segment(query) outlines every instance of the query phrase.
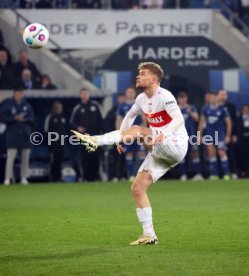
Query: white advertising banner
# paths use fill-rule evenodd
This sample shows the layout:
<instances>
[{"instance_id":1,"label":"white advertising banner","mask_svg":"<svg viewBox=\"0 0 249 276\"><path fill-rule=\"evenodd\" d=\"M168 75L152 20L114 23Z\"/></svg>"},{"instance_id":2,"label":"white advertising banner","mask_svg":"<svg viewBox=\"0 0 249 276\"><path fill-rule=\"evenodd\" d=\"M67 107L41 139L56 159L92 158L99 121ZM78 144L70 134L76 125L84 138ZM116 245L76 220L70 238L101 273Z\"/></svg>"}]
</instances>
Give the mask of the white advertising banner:
<instances>
[{"instance_id":1,"label":"white advertising banner","mask_svg":"<svg viewBox=\"0 0 249 276\"><path fill-rule=\"evenodd\" d=\"M130 40L138 36L204 36L210 38L212 37L212 10L136 10L122 11L100 10L17 10L31 22L38 22L47 26L50 33L51 38L60 45L63 49L96 48L105 48L116 49Z\"/></svg>"}]
</instances>

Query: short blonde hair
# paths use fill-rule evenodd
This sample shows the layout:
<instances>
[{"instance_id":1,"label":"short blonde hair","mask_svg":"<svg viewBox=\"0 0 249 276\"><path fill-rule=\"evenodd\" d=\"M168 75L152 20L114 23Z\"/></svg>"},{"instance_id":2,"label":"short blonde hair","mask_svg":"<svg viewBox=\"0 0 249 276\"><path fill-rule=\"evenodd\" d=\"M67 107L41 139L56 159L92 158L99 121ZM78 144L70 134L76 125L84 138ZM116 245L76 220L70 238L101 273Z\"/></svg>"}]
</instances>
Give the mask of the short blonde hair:
<instances>
[{"instance_id":1,"label":"short blonde hair","mask_svg":"<svg viewBox=\"0 0 249 276\"><path fill-rule=\"evenodd\" d=\"M159 81L160 83L161 81L162 80L164 76L164 72L160 65L157 64L153 62L143 62L138 65L138 70L148 69L150 72L156 75Z\"/></svg>"}]
</instances>

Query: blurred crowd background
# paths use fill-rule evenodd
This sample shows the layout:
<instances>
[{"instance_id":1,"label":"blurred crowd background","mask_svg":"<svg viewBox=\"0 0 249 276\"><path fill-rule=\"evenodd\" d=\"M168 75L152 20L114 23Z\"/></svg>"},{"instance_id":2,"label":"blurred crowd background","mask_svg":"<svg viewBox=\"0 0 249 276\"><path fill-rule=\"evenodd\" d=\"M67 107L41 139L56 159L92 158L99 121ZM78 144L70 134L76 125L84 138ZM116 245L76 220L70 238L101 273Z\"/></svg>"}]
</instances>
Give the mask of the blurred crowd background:
<instances>
[{"instance_id":1,"label":"blurred crowd background","mask_svg":"<svg viewBox=\"0 0 249 276\"><path fill-rule=\"evenodd\" d=\"M29 9L33 8L40 9L104 9L123 9L121 10L130 9L170 9L181 8L185 9L188 8L192 9L205 8L220 8L219 2L223 3L232 10L243 20L247 23L249 22L249 2L246 0L225 0L221 1L205 0L1 0L0 8L23 9Z\"/></svg>"},{"instance_id":2,"label":"blurred crowd background","mask_svg":"<svg viewBox=\"0 0 249 276\"><path fill-rule=\"evenodd\" d=\"M60 140L48 145L48 133L55 132L61 135L70 135L70 129L75 129L83 133L94 135L118 129L123 118L135 100L138 93L131 85L116 90L110 104L106 105L105 95L101 96L101 90L96 95L88 84L72 91L72 97L68 92L64 95L59 83L53 80L49 71L49 65L40 67L39 61L33 60L28 51L24 48L14 54L10 49L9 41L5 41L4 26L0 26L0 94L5 95L1 98L0 109L0 181L6 185L20 181L23 184L42 181L61 182L107 180L117 181L123 179L133 179L139 166L144 159L147 151L141 146L136 144L126 147L123 155L118 154L115 147L109 146L98 149L94 154L87 154L82 146L71 146L66 138L62 145ZM229 142L224 140L223 147L216 147L215 155L211 155L209 149L203 144L190 147L185 160L164 177L171 178L179 178L183 181L189 179L206 179L213 175L211 163L215 156L217 171L216 175L222 179L228 172L230 178L249 177L249 101L245 100L242 104L236 104L223 87L214 91L203 91L203 98L194 101L189 86L179 85L175 86L173 79L168 78L165 88L169 88L177 99L185 118L189 135L195 135L197 130L203 129L205 134L206 122L201 122L201 117L206 115L203 108L226 108L227 115L219 119L224 121L229 118L232 125L232 131ZM245 23L233 26L240 30L249 23L249 1L243 0L208 1L188 0L183 1L161 0L125 1L57 0L53 1L41 0L11 0L7 1L1 0L0 8L7 9L113 9L121 10L138 9L189 9L206 8L219 9L221 5L229 9L220 11L226 17L237 16ZM44 138L43 142L38 146L31 145L30 136L34 131L42 134ZM224 153L228 160L229 171L224 172ZM136 124L146 125L146 120L142 117L137 119ZM249 63L249 55L244 57Z\"/></svg>"}]
</instances>

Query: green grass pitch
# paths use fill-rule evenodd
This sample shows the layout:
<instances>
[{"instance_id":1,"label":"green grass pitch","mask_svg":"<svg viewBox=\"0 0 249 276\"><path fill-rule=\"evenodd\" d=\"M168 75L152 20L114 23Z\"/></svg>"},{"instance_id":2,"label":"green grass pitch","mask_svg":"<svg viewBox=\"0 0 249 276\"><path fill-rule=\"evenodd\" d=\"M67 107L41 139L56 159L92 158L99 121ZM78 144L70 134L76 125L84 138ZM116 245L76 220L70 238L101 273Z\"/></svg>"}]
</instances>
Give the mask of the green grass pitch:
<instances>
[{"instance_id":1,"label":"green grass pitch","mask_svg":"<svg viewBox=\"0 0 249 276\"><path fill-rule=\"evenodd\" d=\"M150 189L149 193L153 207L154 223L159 240L159 245L132 247L128 244L139 236L141 229L136 217L134 205L130 192L129 183L49 184L37 184L26 186L17 185L8 187L0 186L0 275L144 275L175 275L180 276L199 275L229 275L236 276L249 275L249 180L240 180L236 181L211 181L198 182L160 181Z\"/></svg>"}]
</instances>

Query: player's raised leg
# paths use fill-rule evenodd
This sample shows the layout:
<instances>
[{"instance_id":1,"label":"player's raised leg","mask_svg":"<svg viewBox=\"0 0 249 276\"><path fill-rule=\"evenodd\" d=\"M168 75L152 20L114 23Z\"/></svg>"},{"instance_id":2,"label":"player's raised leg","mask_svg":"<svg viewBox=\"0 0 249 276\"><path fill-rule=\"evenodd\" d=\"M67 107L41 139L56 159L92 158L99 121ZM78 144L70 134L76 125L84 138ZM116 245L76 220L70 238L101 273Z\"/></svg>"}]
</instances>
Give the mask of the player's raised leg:
<instances>
[{"instance_id":1,"label":"player's raised leg","mask_svg":"<svg viewBox=\"0 0 249 276\"><path fill-rule=\"evenodd\" d=\"M133 196L136 206L136 211L138 219L142 226L143 230L143 234L135 241L130 244L131 245L157 244L158 240L155 233L152 220L152 210L149 199L147 194L147 190L149 187L153 182L152 177L148 171L142 171L137 173L137 175L131 187L132 196Z\"/></svg>"},{"instance_id":2,"label":"player's raised leg","mask_svg":"<svg viewBox=\"0 0 249 276\"><path fill-rule=\"evenodd\" d=\"M123 131L118 130L106 133L102 135L98 135L92 136L84 134L82 134L74 130L71 131L76 135L77 138L81 140L82 144L86 146L86 149L90 152L95 151L98 147L99 146L109 145L113 145L121 143L121 142L126 143L131 143L136 139L139 137L152 136L152 130L149 128L144 127L135 125L134 125L129 128Z\"/></svg>"}]
</instances>

